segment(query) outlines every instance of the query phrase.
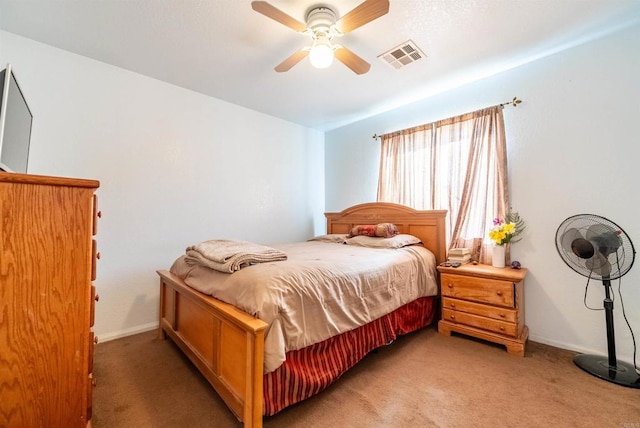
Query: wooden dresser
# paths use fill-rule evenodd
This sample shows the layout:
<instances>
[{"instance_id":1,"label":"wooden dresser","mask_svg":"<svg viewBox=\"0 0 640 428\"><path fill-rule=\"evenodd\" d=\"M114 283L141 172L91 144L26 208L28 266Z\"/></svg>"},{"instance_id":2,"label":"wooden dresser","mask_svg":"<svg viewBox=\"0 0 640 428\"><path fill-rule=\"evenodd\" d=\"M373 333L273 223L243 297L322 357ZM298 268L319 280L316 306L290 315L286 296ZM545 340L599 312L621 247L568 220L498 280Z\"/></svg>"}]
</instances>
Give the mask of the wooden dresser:
<instances>
[{"instance_id":1,"label":"wooden dresser","mask_svg":"<svg viewBox=\"0 0 640 428\"><path fill-rule=\"evenodd\" d=\"M438 266L441 276L442 317L438 325L439 332L448 335L453 331L485 340L504 345L509 353L524 356L528 330L525 324L524 309L524 279L527 273L526 269L497 268L486 265L465 264L457 268Z\"/></svg>"},{"instance_id":2,"label":"wooden dresser","mask_svg":"<svg viewBox=\"0 0 640 428\"><path fill-rule=\"evenodd\" d=\"M85 427L90 425L92 396L94 336L91 329L94 321L94 303L98 299L91 281L95 279L97 251L94 238L97 218L95 190L99 187L99 181L38 176L0 172L0 427Z\"/></svg>"}]
</instances>

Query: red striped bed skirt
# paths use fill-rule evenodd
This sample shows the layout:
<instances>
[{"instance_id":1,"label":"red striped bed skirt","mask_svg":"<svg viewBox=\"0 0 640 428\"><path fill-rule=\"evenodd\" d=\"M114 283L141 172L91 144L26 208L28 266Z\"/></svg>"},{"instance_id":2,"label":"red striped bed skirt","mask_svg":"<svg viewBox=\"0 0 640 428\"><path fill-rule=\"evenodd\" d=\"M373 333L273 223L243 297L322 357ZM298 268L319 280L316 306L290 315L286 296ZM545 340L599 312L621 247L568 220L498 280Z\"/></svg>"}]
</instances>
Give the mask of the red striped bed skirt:
<instances>
[{"instance_id":1,"label":"red striped bed skirt","mask_svg":"<svg viewBox=\"0 0 640 428\"><path fill-rule=\"evenodd\" d=\"M419 329L432 323L435 315L436 297L423 297L400 308L393 312L357 329L347 332L300 350L291 351L286 354L286 361L276 370L265 375L263 380L264 394L264 415L271 416L291 405L313 396L327 387L358 362L372 350L389 343L399 336Z\"/></svg>"}]
</instances>

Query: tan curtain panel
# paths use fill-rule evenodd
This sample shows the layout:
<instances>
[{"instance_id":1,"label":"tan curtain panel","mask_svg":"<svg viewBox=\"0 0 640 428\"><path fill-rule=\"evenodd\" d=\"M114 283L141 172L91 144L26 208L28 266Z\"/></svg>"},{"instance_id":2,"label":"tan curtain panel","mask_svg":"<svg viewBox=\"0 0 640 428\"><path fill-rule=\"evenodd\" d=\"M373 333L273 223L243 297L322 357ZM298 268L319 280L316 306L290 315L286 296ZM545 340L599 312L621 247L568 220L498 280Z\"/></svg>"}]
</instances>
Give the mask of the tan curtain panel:
<instances>
[{"instance_id":1,"label":"tan curtain panel","mask_svg":"<svg viewBox=\"0 0 640 428\"><path fill-rule=\"evenodd\" d=\"M439 209L448 209L447 241L450 247L472 247L474 259L482 263L491 263L491 243L487 236L495 217L504 218L508 208L508 189L506 147L502 106L496 106L463 115L382 136L379 180L377 197L378 201L400 203L420 210Z\"/></svg>"}]
</instances>

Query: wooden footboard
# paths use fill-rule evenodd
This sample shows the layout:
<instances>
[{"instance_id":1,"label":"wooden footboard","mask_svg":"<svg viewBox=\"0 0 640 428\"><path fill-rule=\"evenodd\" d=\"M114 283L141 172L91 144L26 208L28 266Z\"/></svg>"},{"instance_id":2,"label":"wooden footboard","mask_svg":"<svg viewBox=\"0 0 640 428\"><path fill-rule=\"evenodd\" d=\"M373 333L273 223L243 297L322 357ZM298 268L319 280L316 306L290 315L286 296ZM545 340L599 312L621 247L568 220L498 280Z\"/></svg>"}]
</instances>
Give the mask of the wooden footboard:
<instances>
[{"instance_id":1,"label":"wooden footboard","mask_svg":"<svg viewBox=\"0 0 640 428\"><path fill-rule=\"evenodd\" d=\"M263 412L263 381L264 331L267 324L230 305L203 294L185 285L182 280L166 270L160 270L160 336L164 339L168 335L197 367L245 427L261 427Z\"/></svg>"}]
</instances>

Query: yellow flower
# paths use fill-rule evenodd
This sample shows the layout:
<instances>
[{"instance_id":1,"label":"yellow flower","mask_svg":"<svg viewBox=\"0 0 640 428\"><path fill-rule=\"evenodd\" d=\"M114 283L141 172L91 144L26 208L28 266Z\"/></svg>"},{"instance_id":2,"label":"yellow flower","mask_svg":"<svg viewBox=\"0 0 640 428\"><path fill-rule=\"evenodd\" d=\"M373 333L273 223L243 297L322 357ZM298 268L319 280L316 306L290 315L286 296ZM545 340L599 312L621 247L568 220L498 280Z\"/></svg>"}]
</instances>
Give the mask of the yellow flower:
<instances>
[{"instance_id":1,"label":"yellow flower","mask_svg":"<svg viewBox=\"0 0 640 428\"><path fill-rule=\"evenodd\" d=\"M497 217L493 222L494 226L489 232L489 237L495 244L501 246L513 242L517 242L517 240L514 241L513 238L517 236L521 232L524 227L524 224L520 218L519 223L513 222L513 221L506 223ZM519 215L517 218L519 219Z\"/></svg>"},{"instance_id":2,"label":"yellow flower","mask_svg":"<svg viewBox=\"0 0 640 428\"><path fill-rule=\"evenodd\" d=\"M515 224L513 223L508 223L503 226L503 230L505 234L513 234L515 230Z\"/></svg>"}]
</instances>

